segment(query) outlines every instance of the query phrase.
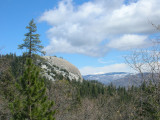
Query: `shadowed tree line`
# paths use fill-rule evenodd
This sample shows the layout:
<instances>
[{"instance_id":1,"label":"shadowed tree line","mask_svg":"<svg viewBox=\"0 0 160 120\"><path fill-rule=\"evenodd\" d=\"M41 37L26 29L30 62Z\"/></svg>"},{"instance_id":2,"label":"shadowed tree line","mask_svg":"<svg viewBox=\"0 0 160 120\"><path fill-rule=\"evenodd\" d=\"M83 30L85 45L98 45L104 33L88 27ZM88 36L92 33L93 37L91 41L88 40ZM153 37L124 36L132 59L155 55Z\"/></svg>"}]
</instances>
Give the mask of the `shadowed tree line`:
<instances>
[{"instance_id":1,"label":"shadowed tree line","mask_svg":"<svg viewBox=\"0 0 160 120\"><path fill-rule=\"evenodd\" d=\"M106 86L96 81L87 81L85 80L82 82L71 81L63 79L60 79L54 82L44 78L44 84L42 84L42 90L46 85L46 94L45 94L49 101L54 101L55 105L51 109L52 111L56 110L54 117L58 120L86 120L84 119L91 120L104 120L102 119L119 120L159 120L159 110L160 106L159 101L159 92L156 92L157 86L151 82L148 85L144 82L141 86L137 87L132 86L126 89L125 87L120 87L116 88L116 87L112 85ZM27 95L24 95L28 92L21 89L22 86L17 88L14 84L18 82L20 86L22 82L23 84L28 79L24 77L29 68L26 68L27 66L25 62L22 68L17 68L26 60L21 56L16 56L14 53L9 55L5 55L1 56L1 63L8 61L7 65L8 67L5 72L1 72L1 76L0 80L1 84L0 91L1 91L0 100L1 104L0 109L1 110L0 115L4 120L13 115L10 107L10 103L16 105L18 101L17 100L17 95L19 98L19 94L24 94L21 97L22 100L26 99ZM30 103L26 103L25 106L29 106ZM12 64L16 62L18 64ZM42 78L36 79L41 80ZM30 91L28 87L28 91ZM21 81L26 80L23 82Z\"/></svg>"}]
</instances>

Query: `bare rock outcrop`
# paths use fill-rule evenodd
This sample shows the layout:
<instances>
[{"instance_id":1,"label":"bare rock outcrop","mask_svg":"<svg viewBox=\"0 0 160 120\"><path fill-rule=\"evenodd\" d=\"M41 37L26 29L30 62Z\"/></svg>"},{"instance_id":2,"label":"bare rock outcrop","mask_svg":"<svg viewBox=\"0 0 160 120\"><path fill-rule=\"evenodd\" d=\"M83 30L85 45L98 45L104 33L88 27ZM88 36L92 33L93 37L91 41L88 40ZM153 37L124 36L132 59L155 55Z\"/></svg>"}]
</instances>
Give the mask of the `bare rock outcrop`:
<instances>
[{"instance_id":1,"label":"bare rock outcrop","mask_svg":"<svg viewBox=\"0 0 160 120\"><path fill-rule=\"evenodd\" d=\"M72 64L66 60L61 58L50 56L44 56L43 58L45 59L45 63L44 61L41 66L44 70L45 73L44 76L49 79L54 81L54 80L58 79L62 79L65 78L71 81L74 80L82 82L83 81L80 71ZM57 78L58 77L60 78Z\"/></svg>"}]
</instances>

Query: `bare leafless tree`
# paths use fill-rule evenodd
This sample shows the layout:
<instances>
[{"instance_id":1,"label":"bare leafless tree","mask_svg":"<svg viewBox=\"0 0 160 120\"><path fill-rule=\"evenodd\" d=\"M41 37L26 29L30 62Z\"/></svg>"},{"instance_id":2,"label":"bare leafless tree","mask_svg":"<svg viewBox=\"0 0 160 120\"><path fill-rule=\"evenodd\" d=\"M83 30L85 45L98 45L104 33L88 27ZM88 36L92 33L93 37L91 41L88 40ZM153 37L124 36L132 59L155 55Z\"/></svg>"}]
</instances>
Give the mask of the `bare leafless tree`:
<instances>
[{"instance_id":1,"label":"bare leafless tree","mask_svg":"<svg viewBox=\"0 0 160 120\"><path fill-rule=\"evenodd\" d=\"M154 106L156 109L157 107L157 111L160 111L160 92L160 38L158 35L157 38L151 40L149 48L148 48L133 50L131 55L125 57L126 63L138 73L141 75L141 81L139 82L146 82L146 83L150 81L153 83L156 88L154 91L154 95L152 96L155 101ZM160 31L160 25L156 25L152 23L151 23L154 28L159 31ZM141 109L143 104L142 90L141 91ZM145 96L145 100L146 99L150 96Z\"/></svg>"}]
</instances>

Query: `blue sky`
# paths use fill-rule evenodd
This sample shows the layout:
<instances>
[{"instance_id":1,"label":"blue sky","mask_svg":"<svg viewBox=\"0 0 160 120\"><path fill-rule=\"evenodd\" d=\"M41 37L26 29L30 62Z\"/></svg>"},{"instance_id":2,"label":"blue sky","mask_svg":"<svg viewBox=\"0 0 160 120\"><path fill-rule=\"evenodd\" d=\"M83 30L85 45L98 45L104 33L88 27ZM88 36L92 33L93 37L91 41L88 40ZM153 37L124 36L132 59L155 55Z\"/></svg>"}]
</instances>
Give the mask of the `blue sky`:
<instances>
[{"instance_id":1,"label":"blue sky","mask_svg":"<svg viewBox=\"0 0 160 120\"><path fill-rule=\"evenodd\" d=\"M0 34L0 48L2 48L1 53L5 54L8 53L16 53L17 55L21 55L23 51L17 49L18 45L23 43L24 35L27 31L25 28L28 24L31 19L34 18L37 25L38 29L37 33L41 34L40 38L43 44L48 55L54 55L62 57L70 62L79 68L82 74L91 74L111 72L130 72L132 71L125 63L123 56L128 55L132 49L139 48L143 48L149 46L151 40L153 35L157 33L157 32L149 22L150 21L157 25L160 24L160 10L159 6L160 2L159 0L101 0L4 0L0 2L0 27L1 25Z\"/></svg>"}]
</instances>

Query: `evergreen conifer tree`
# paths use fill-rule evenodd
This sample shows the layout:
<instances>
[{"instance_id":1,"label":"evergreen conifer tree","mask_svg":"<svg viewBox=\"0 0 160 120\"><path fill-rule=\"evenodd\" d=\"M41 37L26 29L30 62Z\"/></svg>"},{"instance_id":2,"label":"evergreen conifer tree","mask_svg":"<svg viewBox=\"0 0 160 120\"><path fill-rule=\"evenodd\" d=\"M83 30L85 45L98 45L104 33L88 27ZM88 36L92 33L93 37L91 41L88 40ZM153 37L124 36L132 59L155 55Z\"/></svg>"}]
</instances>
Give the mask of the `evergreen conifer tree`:
<instances>
[{"instance_id":1,"label":"evergreen conifer tree","mask_svg":"<svg viewBox=\"0 0 160 120\"><path fill-rule=\"evenodd\" d=\"M31 59L32 54L35 53L39 52L43 54L45 54L45 53L43 50L42 52L43 46L39 44L42 42L39 40L39 36L41 36L39 34L35 34L37 30L36 24L35 24L33 19L32 19L29 24L29 26L26 26L26 30L27 29L30 31L24 35L27 37L24 39L24 43L20 45L19 44L19 49L21 49L26 48L28 51L28 55Z\"/></svg>"},{"instance_id":2,"label":"evergreen conifer tree","mask_svg":"<svg viewBox=\"0 0 160 120\"><path fill-rule=\"evenodd\" d=\"M37 67L33 64L31 58L28 58L26 64L26 68L23 75L20 80L18 84L16 85L19 92L20 93L10 105L11 112L12 114L13 120L53 120L56 119L52 116L55 114L55 111L51 110L52 107L54 103L48 100L47 99L46 92L46 88L43 79L40 79L39 75L39 71Z\"/></svg>"}]
</instances>

